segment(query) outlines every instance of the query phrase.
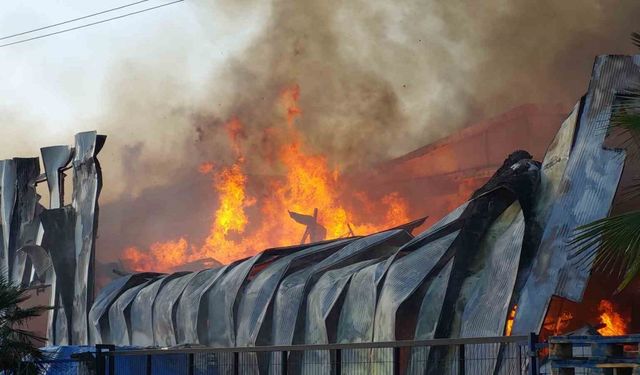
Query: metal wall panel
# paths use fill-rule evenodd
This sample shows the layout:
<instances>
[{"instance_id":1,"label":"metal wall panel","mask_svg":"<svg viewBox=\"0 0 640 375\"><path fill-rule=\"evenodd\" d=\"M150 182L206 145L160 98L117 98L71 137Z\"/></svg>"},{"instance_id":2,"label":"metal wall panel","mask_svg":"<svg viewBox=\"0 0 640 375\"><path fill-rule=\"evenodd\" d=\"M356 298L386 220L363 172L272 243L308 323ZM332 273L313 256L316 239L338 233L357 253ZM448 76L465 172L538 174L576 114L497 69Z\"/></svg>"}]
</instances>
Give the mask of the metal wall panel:
<instances>
[{"instance_id":1,"label":"metal wall panel","mask_svg":"<svg viewBox=\"0 0 640 375\"><path fill-rule=\"evenodd\" d=\"M178 343L176 339L176 315L177 303L188 284L198 273L190 273L171 280L160 291L157 296L154 304L153 323L155 345L164 347L176 345Z\"/></svg>"},{"instance_id":2,"label":"metal wall panel","mask_svg":"<svg viewBox=\"0 0 640 375\"><path fill-rule=\"evenodd\" d=\"M93 131L75 134L75 150L72 163L74 174L73 182L74 188L72 206L76 210L75 241L76 262L75 277L75 290L73 308L73 316L72 339L73 343L83 344L88 342L88 312L93 302L95 278L95 242L97 230L98 208L98 199L102 186L102 176L100 166L96 157L104 143L105 137Z\"/></svg>"},{"instance_id":3,"label":"metal wall panel","mask_svg":"<svg viewBox=\"0 0 640 375\"><path fill-rule=\"evenodd\" d=\"M602 148L614 96L619 91L625 89L630 82L637 81L640 76L639 66L640 57L608 56L601 56L597 58L591 82L580 117L580 122L574 144L555 198L550 201L551 208L542 237L541 243L529 277L518 302L519 310L514 320L513 334L525 334L539 331L552 295L556 294L577 301L581 299L590 271L590 263L584 264L582 268L578 266L582 259L569 259L571 255L569 241L576 227L604 217L608 214L618 184L624 161L624 154L618 151L606 150Z\"/></svg>"},{"instance_id":4,"label":"metal wall panel","mask_svg":"<svg viewBox=\"0 0 640 375\"><path fill-rule=\"evenodd\" d=\"M182 344L194 344L207 341L200 339L199 335L207 335L204 328L207 319L206 306L207 301L203 298L213 286L218 279L228 270L230 266L223 266L225 267L205 270L200 272L191 279L185 288L178 304L176 315L176 333L177 341Z\"/></svg>"},{"instance_id":5,"label":"metal wall panel","mask_svg":"<svg viewBox=\"0 0 640 375\"><path fill-rule=\"evenodd\" d=\"M131 326L131 344L141 346L153 346L155 341L154 336L153 321L154 305L159 291L164 287L166 283L185 274L185 272L180 272L160 277L156 280L145 287L138 292L131 306L130 320Z\"/></svg>"},{"instance_id":6,"label":"metal wall panel","mask_svg":"<svg viewBox=\"0 0 640 375\"><path fill-rule=\"evenodd\" d=\"M146 287L150 283L154 281L153 279L133 287L127 290L119 296L109 309L108 315L109 319L110 339L108 343L120 346L132 345L131 339L132 333L130 312L132 304L139 291Z\"/></svg>"},{"instance_id":7,"label":"metal wall panel","mask_svg":"<svg viewBox=\"0 0 640 375\"><path fill-rule=\"evenodd\" d=\"M11 272L13 265L13 258L10 249L11 226L16 199L16 181L17 177L16 172L16 164L14 160L2 160L0 163L0 171L2 174L0 181L0 215L2 230L2 250L0 260L2 262L0 271L2 271L6 280L11 280Z\"/></svg>"},{"instance_id":8,"label":"metal wall panel","mask_svg":"<svg viewBox=\"0 0 640 375\"><path fill-rule=\"evenodd\" d=\"M236 340L236 346L266 345L271 342L270 338L258 338L265 320L270 320L272 316L266 316L269 307L272 303L275 292L280 284L281 280L294 270L309 264L319 262L353 240L348 239L326 243L304 249L279 259L271 264L251 281L241 296L238 312L238 334Z\"/></svg>"}]
</instances>

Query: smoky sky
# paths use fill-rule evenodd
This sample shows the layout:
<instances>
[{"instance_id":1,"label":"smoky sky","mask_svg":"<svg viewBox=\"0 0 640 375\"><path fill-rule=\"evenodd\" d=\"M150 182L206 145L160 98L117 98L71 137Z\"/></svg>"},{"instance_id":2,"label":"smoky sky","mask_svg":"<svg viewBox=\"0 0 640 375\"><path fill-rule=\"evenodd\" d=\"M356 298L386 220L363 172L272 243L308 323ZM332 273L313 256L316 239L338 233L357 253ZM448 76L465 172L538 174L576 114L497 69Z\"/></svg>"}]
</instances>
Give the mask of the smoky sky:
<instances>
[{"instance_id":1,"label":"smoky sky","mask_svg":"<svg viewBox=\"0 0 640 375\"><path fill-rule=\"evenodd\" d=\"M245 126L241 141L249 174L279 174L278 166L272 164L274 145L285 140L265 137L265 129L282 123L282 116L273 108L283 88L299 85L302 114L296 125L311 152L322 153L340 169L363 168L405 153L457 130L525 103L562 104L569 110L586 90L595 55L636 53L628 34L640 29L640 2L580 0L546 1L395 1L273 0L268 7L258 1L228 1L211 5L204 1L191 3L205 32L212 13L238 17L261 4L263 23L246 47L227 56L222 69L213 70L197 92L179 77L185 59L157 68L145 61L122 61L112 69L106 91L107 115L97 120L102 132L111 136L102 161L105 171L105 194L108 199L101 214L101 243L107 258L117 257L119 249L127 245L147 246L150 241L171 239L179 235L196 238L204 236L216 204L207 179L197 174L197 165L208 160L223 165L235 159L222 124L236 116Z\"/></svg>"}]
</instances>

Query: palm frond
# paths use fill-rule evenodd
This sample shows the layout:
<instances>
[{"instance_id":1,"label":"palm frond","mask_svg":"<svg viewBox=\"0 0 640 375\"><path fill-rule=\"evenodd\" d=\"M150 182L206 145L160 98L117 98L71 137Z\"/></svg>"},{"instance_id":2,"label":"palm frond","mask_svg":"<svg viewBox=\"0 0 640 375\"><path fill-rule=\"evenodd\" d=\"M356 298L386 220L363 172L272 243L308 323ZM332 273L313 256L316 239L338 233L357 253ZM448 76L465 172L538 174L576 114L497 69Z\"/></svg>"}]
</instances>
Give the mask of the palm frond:
<instances>
[{"instance_id":1,"label":"palm frond","mask_svg":"<svg viewBox=\"0 0 640 375\"><path fill-rule=\"evenodd\" d=\"M612 106L612 111L609 126L610 129L618 129L623 137L622 142L624 147L632 143L638 148L640 148L640 87L634 86L628 89L624 92L617 95L614 103Z\"/></svg>"},{"instance_id":2,"label":"palm frond","mask_svg":"<svg viewBox=\"0 0 640 375\"><path fill-rule=\"evenodd\" d=\"M640 48L640 33L634 32L631 35L632 42L638 47Z\"/></svg>"},{"instance_id":3,"label":"palm frond","mask_svg":"<svg viewBox=\"0 0 640 375\"><path fill-rule=\"evenodd\" d=\"M618 292L626 287L640 273L640 211L631 212L598 220L578 228L570 243L576 254L581 255L588 259L593 261L593 265L596 269L613 274L617 274L622 280L618 288Z\"/></svg>"}]
</instances>

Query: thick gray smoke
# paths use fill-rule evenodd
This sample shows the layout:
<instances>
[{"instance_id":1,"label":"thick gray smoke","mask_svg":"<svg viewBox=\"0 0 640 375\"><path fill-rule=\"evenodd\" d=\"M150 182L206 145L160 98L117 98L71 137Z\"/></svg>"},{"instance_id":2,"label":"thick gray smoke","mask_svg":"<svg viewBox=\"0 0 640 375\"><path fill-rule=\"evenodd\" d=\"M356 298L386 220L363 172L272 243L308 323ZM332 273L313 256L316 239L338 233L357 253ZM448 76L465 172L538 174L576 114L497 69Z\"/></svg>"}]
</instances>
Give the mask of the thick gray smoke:
<instances>
[{"instance_id":1,"label":"thick gray smoke","mask_svg":"<svg viewBox=\"0 0 640 375\"><path fill-rule=\"evenodd\" d=\"M199 162L229 163L234 158L222 123L236 115L246 127L242 136L250 174L278 173L271 163L278 139L269 138L267 129L282 123L282 116L273 109L283 88L299 85L302 116L296 125L313 151L327 155L331 162L344 168L361 167L408 152L462 127L525 103L562 103L568 109L585 92L594 57L599 54L623 54L636 53L628 34L639 29L640 4L637 0L617 1L576 0L516 1L401 1L273 0L268 8L263 2L231 1L213 6L202 0L194 5L205 30L213 12L227 12L230 17L242 17L243 12L262 5L264 25L247 48L227 58L224 70L213 73L206 93L195 95L171 72L149 71L131 62L113 74L111 112L100 126L112 138L102 162L107 170L105 192L110 198L101 213L100 253L113 260L125 245L147 246L151 241L167 240L182 236L201 241L216 205L207 179L196 172ZM139 131L149 132L148 138L131 142L129 134Z\"/></svg>"}]
</instances>

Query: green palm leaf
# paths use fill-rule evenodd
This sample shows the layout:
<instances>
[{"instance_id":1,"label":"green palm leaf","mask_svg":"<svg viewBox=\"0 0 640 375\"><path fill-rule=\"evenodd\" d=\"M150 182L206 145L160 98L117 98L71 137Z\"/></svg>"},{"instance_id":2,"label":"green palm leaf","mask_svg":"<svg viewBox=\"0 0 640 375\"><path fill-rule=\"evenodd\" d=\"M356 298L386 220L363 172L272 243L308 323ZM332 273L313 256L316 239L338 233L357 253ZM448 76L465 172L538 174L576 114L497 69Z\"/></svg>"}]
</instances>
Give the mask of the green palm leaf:
<instances>
[{"instance_id":1,"label":"green palm leaf","mask_svg":"<svg viewBox=\"0 0 640 375\"><path fill-rule=\"evenodd\" d=\"M640 33L635 32L631 34L631 38L633 42L636 46L640 48Z\"/></svg>"},{"instance_id":2,"label":"green palm leaf","mask_svg":"<svg viewBox=\"0 0 640 375\"><path fill-rule=\"evenodd\" d=\"M570 243L575 250L577 255L582 255L588 260L593 260L594 267L604 272L616 273L623 279L617 291L623 290L634 278L640 274L640 210L627 213L598 220L578 228Z\"/></svg>"},{"instance_id":3,"label":"green palm leaf","mask_svg":"<svg viewBox=\"0 0 640 375\"><path fill-rule=\"evenodd\" d=\"M34 346L34 342L46 340L25 329L27 324L31 319L40 315L51 308L44 306L23 307L19 306L29 298L27 290L21 288L13 285L7 281L4 277L0 276L0 370L7 369L16 368L25 357L30 357L33 359L41 359L44 355Z\"/></svg>"}]
</instances>

